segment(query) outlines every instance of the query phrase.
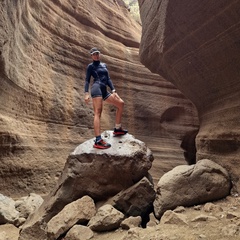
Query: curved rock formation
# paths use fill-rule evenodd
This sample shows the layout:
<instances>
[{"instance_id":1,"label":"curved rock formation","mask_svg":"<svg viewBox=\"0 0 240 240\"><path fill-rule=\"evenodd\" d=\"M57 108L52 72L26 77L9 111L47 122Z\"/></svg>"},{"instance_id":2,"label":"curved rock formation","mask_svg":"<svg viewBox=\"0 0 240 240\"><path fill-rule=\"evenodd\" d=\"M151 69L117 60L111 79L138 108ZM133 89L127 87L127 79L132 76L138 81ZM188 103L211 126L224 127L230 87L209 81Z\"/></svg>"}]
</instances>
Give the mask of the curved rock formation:
<instances>
[{"instance_id":1,"label":"curved rock formation","mask_svg":"<svg viewBox=\"0 0 240 240\"><path fill-rule=\"evenodd\" d=\"M197 136L196 146L197 150L197 159L207 158L215 161L226 167L231 173L234 181L239 187L239 175L240 163L239 159L240 143L239 121L240 113L238 110L240 106L240 73L239 69L240 57L240 20L239 16L240 6L239 1L201 1L199 0L195 1L185 0L178 3L172 0L154 1L149 4L149 1L139 0L140 10L143 26L143 31L140 49L141 62L153 72L159 74L172 83L187 97L194 103L198 111L200 122L200 130ZM151 60L156 58L156 62Z\"/></svg>"},{"instance_id":2,"label":"curved rock formation","mask_svg":"<svg viewBox=\"0 0 240 240\"><path fill-rule=\"evenodd\" d=\"M111 77L118 92L123 98L126 104L123 121L124 127L128 128L131 133L147 143L156 153L156 158L171 161L172 166L176 160L183 161L183 152L180 147L182 139L187 131L191 131L197 124L196 112L192 105L173 85L157 75L152 73L139 62L138 50L141 34L141 26L132 20L128 11L120 1L104 0L87 1L63 0L2 0L0 4L0 104L0 184L1 192L6 195L19 196L30 192L45 193L56 183L68 155L78 144L93 136L93 112L92 107L86 107L83 97L83 90L86 66L90 62L89 49L94 46L98 46L102 53L102 61L107 63ZM112 129L114 125L115 109L106 105L102 119L102 130ZM156 57L152 62L158 62Z\"/></svg>"}]
</instances>

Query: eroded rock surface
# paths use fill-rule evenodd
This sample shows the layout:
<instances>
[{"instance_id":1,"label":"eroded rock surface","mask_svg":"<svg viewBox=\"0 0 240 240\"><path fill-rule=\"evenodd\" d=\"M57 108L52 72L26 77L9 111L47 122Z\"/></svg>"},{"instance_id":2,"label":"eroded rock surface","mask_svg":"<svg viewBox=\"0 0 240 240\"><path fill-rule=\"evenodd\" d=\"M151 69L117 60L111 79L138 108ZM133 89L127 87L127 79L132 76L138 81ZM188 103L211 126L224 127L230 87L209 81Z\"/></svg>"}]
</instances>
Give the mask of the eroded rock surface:
<instances>
[{"instance_id":1,"label":"eroded rock surface","mask_svg":"<svg viewBox=\"0 0 240 240\"><path fill-rule=\"evenodd\" d=\"M239 159L240 143L240 135L239 124L240 112L237 110L240 106L240 73L239 69L240 59L240 46L239 42L240 34L239 28L240 20L239 16L240 6L239 1L216 1L218 2L197 0L198 1L185 0L178 3L172 0L155 1L139 0L140 10L143 27L140 51L141 62L153 72L159 74L172 83L188 98L194 103L198 111L200 122L200 129L198 134L196 143L197 153L197 159L207 158L216 161L230 170L233 179L238 190L239 187L239 175L240 163Z\"/></svg>"},{"instance_id":2,"label":"eroded rock surface","mask_svg":"<svg viewBox=\"0 0 240 240\"><path fill-rule=\"evenodd\" d=\"M176 160L184 162L183 152L180 147L181 142L186 132L197 126L197 117L195 109L189 101L171 84L158 75L152 73L139 62L138 49L141 36L141 26L132 20L122 1L102 0L89 1L77 0L24 0L20 1L4 0L0 2L0 117L0 185L3 194L14 196L25 196L31 192L45 194L55 185L64 166L65 161L70 152L79 144L93 136L93 111L91 106L87 107L84 102L83 90L86 66L90 62L89 49L94 46L100 47L102 55L102 61L108 65L110 75L119 94L125 100L125 109L123 119L123 124L130 132L148 144L156 153L156 157L162 161L166 159L166 164L155 170L164 172L176 165ZM105 106L102 118L102 130L110 129L114 127L115 108ZM157 58L152 58L153 62L158 63Z\"/></svg>"}]
</instances>

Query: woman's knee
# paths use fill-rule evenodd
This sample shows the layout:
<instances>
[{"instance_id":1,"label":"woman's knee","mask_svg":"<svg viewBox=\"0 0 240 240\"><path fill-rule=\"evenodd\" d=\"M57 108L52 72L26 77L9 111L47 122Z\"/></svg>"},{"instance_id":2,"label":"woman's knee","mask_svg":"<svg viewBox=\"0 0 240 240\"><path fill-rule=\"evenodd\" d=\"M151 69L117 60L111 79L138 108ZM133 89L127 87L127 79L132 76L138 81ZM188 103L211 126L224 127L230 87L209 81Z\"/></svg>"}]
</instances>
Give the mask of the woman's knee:
<instances>
[{"instance_id":1,"label":"woman's knee","mask_svg":"<svg viewBox=\"0 0 240 240\"><path fill-rule=\"evenodd\" d=\"M123 108L124 106L124 102L121 98L120 105L120 107Z\"/></svg>"},{"instance_id":2,"label":"woman's knee","mask_svg":"<svg viewBox=\"0 0 240 240\"><path fill-rule=\"evenodd\" d=\"M97 108L94 110L94 114L97 116L101 117L102 109L103 108Z\"/></svg>"},{"instance_id":3,"label":"woman's knee","mask_svg":"<svg viewBox=\"0 0 240 240\"><path fill-rule=\"evenodd\" d=\"M116 105L117 109L122 110L123 110L124 106L124 102L122 101L121 101Z\"/></svg>"}]
</instances>

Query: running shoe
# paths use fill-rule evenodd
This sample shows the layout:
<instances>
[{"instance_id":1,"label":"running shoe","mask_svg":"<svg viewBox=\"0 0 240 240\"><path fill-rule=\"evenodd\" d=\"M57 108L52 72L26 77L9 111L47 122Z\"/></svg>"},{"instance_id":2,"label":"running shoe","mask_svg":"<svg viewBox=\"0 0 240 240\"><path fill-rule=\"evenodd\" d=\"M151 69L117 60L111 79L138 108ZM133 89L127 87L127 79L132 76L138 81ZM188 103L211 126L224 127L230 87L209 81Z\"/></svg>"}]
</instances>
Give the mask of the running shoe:
<instances>
[{"instance_id":1,"label":"running shoe","mask_svg":"<svg viewBox=\"0 0 240 240\"><path fill-rule=\"evenodd\" d=\"M118 129L114 128L113 134L116 136L120 135L124 135L128 133L128 131L121 128Z\"/></svg>"},{"instance_id":2,"label":"running shoe","mask_svg":"<svg viewBox=\"0 0 240 240\"><path fill-rule=\"evenodd\" d=\"M96 143L96 140L93 146L95 148L102 149L106 149L111 147L111 144L110 144L106 142L102 139L98 141Z\"/></svg>"}]
</instances>

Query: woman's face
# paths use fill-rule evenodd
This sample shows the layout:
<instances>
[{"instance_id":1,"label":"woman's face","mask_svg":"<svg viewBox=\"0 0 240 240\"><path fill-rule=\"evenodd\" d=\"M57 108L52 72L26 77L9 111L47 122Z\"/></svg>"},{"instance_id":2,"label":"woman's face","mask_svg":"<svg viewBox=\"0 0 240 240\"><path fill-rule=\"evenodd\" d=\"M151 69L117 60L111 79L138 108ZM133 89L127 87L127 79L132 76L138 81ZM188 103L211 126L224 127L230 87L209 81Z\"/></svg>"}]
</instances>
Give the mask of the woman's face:
<instances>
[{"instance_id":1,"label":"woman's face","mask_svg":"<svg viewBox=\"0 0 240 240\"><path fill-rule=\"evenodd\" d=\"M93 60L94 61L98 61L100 57L100 55L97 51L96 53L94 53L91 55Z\"/></svg>"}]
</instances>

